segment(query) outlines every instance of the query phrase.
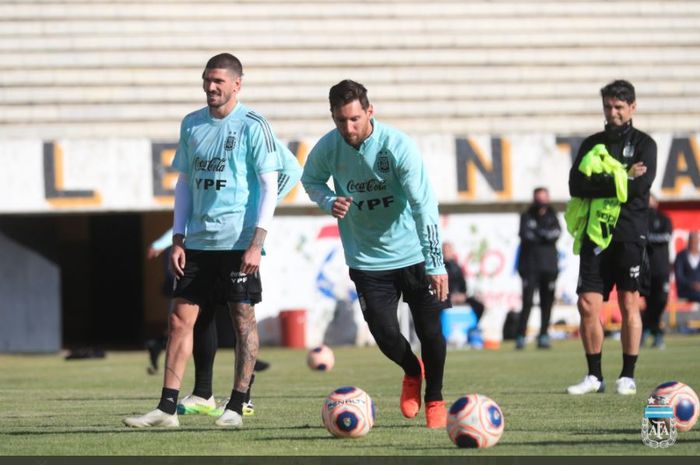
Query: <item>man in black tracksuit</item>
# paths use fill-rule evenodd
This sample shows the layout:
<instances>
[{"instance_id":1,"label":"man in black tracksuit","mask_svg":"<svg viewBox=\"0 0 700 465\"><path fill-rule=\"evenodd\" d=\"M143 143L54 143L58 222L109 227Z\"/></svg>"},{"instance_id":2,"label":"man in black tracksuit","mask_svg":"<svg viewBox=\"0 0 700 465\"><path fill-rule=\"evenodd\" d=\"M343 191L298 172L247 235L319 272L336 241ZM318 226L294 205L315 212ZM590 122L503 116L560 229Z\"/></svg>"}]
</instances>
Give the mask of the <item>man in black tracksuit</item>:
<instances>
[{"instance_id":1,"label":"man in black tracksuit","mask_svg":"<svg viewBox=\"0 0 700 465\"><path fill-rule=\"evenodd\" d=\"M519 236L521 240L518 262L518 272L522 280L522 306L516 336L516 349L524 349L527 325L533 301L534 292L538 288L541 314L541 323L537 343L538 348L550 348L548 329L554 297L555 287L558 272L558 253L556 247L556 243L561 233L561 228L555 211L549 204L549 194L547 188L539 187L533 191L533 203L521 216L520 221Z\"/></svg>"},{"instance_id":2,"label":"man in black tracksuit","mask_svg":"<svg viewBox=\"0 0 700 465\"><path fill-rule=\"evenodd\" d=\"M627 170L627 201L621 204L620 212L612 234L612 241L605 249L595 245L585 233L581 244L578 289L578 309L581 317L580 330L588 366L588 375L578 384L567 387L568 394L582 394L605 391L601 366L602 347L604 336L600 318L603 302L607 299L614 284L617 288L618 300L622 316L621 341L623 352L623 367L616 384L617 394L630 395L637 393L634 372L642 330L639 303L639 294L645 245L647 240L649 191L655 177L657 148L653 138L632 126L632 116L636 108L635 90L632 84L623 80L617 80L601 88L601 95L606 122L605 131L594 134L583 141L569 174L569 189L572 197L587 198L616 198L616 189L613 176L597 173L587 178L578 168L583 157L597 144L604 144L609 154L622 163Z\"/></svg>"},{"instance_id":3,"label":"man in black tracksuit","mask_svg":"<svg viewBox=\"0 0 700 465\"><path fill-rule=\"evenodd\" d=\"M672 236L672 223L669 217L662 212L658 210L658 200L651 194L649 200L649 229L646 249L649 261L649 287L646 302L646 308L642 316L643 322L643 332L641 344L643 347L645 338L649 335L653 336L653 342L652 347L660 349L664 347L663 330L660 326L660 321L668 300L668 295L670 284L670 275L671 267L669 255L669 246Z\"/></svg>"}]
</instances>

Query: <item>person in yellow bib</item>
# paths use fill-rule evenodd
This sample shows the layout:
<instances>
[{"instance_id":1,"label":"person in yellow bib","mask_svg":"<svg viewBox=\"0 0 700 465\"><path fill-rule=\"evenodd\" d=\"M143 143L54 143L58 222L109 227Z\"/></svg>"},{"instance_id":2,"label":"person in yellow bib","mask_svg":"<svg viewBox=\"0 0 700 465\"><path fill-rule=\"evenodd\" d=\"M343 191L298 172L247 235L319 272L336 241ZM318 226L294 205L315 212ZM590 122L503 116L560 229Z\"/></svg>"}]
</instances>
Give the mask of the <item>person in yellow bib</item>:
<instances>
[{"instance_id":1,"label":"person in yellow bib","mask_svg":"<svg viewBox=\"0 0 700 465\"><path fill-rule=\"evenodd\" d=\"M603 302L607 300L614 285L617 289L618 301L622 315L621 340L624 364L616 383L616 393L624 395L636 394L635 370L642 330L639 301L645 257L644 253L648 231L648 206L650 189L656 174L657 147L653 138L632 126L632 117L636 109L635 87L626 80L616 80L601 88L601 94L606 125L604 131L591 135L583 141L569 174L569 188L571 196L578 202L588 203L582 226L577 229L580 233L580 264L577 292L579 296L577 304L581 319L580 332L588 366L588 373L580 383L569 386L567 392L573 395L601 392L605 390L601 364L604 333L600 318ZM627 176L620 176L619 164L623 166ZM567 216L567 229L572 229ZM589 162L600 166L588 166ZM587 156L591 158L582 163Z\"/></svg>"}]
</instances>

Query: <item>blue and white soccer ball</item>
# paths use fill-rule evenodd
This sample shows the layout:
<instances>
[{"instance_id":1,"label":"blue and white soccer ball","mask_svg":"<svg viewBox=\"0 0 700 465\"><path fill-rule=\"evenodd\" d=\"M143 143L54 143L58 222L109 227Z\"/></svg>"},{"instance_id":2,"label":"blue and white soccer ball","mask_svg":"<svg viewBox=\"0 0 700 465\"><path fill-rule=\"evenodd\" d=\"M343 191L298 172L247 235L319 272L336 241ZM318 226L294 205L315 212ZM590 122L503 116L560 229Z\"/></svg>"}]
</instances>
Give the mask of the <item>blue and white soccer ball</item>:
<instances>
[{"instance_id":1,"label":"blue and white soccer ball","mask_svg":"<svg viewBox=\"0 0 700 465\"><path fill-rule=\"evenodd\" d=\"M659 385L652 391L651 396L664 398L667 404L673 407L676 429L682 432L688 431L694 426L698 419L700 412L700 403L697 395L691 387L681 382L675 381L669 381Z\"/></svg>"},{"instance_id":2,"label":"blue and white soccer ball","mask_svg":"<svg viewBox=\"0 0 700 465\"><path fill-rule=\"evenodd\" d=\"M324 401L321 412L323 424L332 435L339 438L357 438L367 435L374 424L375 416L375 407L374 403L368 394L358 387L348 386L338 388L329 395Z\"/></svg>"},{"instance_id":3,"label":"blue and white soccer ball","mask_svg":"<svg viewBox=\"0 0 700 465\"><path fill-rule=\"evenodd\" d=\"M447 432L453 443L459 447L466 448L484 448L494 446L503 434L505 423L503 414L498 404L487 396L476 394L469 394L457 399L450 407L447 420Z\"/></svg>"}]
</instances>

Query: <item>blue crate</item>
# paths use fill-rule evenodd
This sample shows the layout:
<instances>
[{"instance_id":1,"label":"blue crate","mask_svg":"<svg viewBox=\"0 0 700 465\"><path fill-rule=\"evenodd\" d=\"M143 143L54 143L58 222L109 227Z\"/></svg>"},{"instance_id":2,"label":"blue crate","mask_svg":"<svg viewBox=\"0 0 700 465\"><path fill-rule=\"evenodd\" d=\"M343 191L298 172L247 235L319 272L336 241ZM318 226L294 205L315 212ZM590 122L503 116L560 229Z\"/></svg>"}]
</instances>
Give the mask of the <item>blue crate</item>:
<instances>
[{"instance_id":1,"label":"blue crate","mask_svg":"<svg viewBox=\"0 0 700 465\"><path fill-rule=\"evenodd\" d=\"M477 327L477 316L470 306L457 306L443 310L441 316L441 324L443 335L447 341L462 341L467 342L470 331Z\"/></svg>"}]
</instances>

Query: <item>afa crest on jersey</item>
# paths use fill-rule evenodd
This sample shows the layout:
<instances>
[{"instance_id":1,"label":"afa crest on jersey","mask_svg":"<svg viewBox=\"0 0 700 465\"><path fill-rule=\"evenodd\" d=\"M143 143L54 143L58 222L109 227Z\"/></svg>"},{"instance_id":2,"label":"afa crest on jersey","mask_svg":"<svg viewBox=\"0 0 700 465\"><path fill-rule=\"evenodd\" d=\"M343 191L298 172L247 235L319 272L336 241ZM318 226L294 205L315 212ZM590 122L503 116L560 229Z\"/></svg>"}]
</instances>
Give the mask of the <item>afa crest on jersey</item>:
<instances>
[{"instance_id":1,"label":"afa crest on jersey","mask_svg":"<svg viewBox=\"0 0 700 465\"><path fill-rule=\"evenodd\" d=\"M381 173L389 173L390 169L389 155L387 151L383 150L378 153L376 160L376 169Z\"/></svg>"},{"instance_id":2,"label":"afa crest on jersey","mask_svg":"<svg viewBox=\"0 0 700 465\"><path fill-rule=\"evenodd\" d=\"M226 151L230 151L234 149L236 145L237 140L235 134L229 134L225 142L225 149Z\"/></svg>"}]
</instances>

